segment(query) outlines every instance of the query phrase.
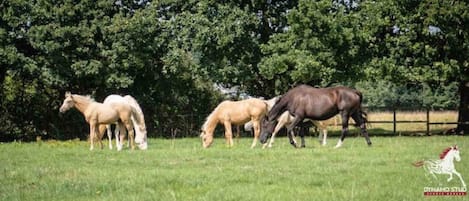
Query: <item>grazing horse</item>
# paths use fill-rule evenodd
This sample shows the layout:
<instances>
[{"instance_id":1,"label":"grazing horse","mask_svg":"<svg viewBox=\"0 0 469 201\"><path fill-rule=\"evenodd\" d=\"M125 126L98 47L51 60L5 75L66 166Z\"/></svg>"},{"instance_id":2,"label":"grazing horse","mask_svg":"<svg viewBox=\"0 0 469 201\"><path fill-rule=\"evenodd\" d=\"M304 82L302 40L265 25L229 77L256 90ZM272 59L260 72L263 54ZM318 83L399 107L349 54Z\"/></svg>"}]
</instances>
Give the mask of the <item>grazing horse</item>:
<instances>
[{"instance_id":1,"label":"grazing horse","mask_svg":"<svg viewBox=\"0 0 469 201\"><path fill-rule=\"evenodd\" d=\"M260 133L260 122L267 112L268 107L265 101L258 99L252 98L248 99L239 101L224 101L219 104L212 112L207 118L201 129L201 133L200 137L202 138L203 146L204 148L208 148L212 144L213 140L213 134L215 129L218 124L224 125L225 129L225 136L226 142L229 147L233 146L232 131L232 125L241 125L246 123L250 121L253 123L254 133L254 139L251 148L255 147L258 137Z\"/></svg>"},{"instance_id":2,"label":"grazing horse","mask_svg":"<svg viewBox=\"0 0 469 201\"><path fill-rule=\"evenodd\" d=\"M260 138L261 143L266 143L267 139L272 132L273 125L275 124L278 117L286 111L292 114L294 117L291 124L287 127L288 135L291 144L295 147L297 147L297 143L293 140L293 128L306 118L313 120L326 120L340 113L342 120L342 132L340 140L335 147L338 148L343 144L344 139L348 132L348 122L350 117L353 118L357 125L359 125L368 145L372 144L369 138L366 128L366 115L362 110L361 105L362 99L362 95L359 91L345 87L316 88L306 85L301 85L289 90L274 106L267 116L267 122L262 126L269 129L263 129Z\"/></svg>"},{"instance_id":3,"label":"grazing horse","mask_svg":"<svg viewBox=\"0 0 469 201\"><path fill-rule=\"evenodd\" d=\"M147 134L145 122L143 113L139 105L135 99L131 95L127 95L123 97L119 95L114 95L114 94L106 97L102 104L110 104L114 103L127 104L135 110L137 117L134 112L131 117L131 120L135 130L135 140L140 150L146 150L148 146L147 143ZM117 150L122 150L124 137L125 137L125 130L121 130L119 124L116 124L115 133L116 144ZM109 148L112 149L112 136L111 125L106 125L108 139L109 141ZM104 129L100 128L100 132ZM119 133L123 133L120 136Z\"/></svg>"},{"instance_id":4,"label":"grazing horse","mask_svg":"<svg viewBox=\"0 0 469 201\"><path fill-rule=\"evenodd\" d=\"M292 122L294 118L293 114L292 116L288 111L286 111L276 119L277 123L278 124L267 124L265 118L262 125L261 130L273 130L273 132L270 140L269 143L265 143L262 148L267 148L265 147L271 148L275 140L275 136L280 130L282 128L285 126L289 126ZM315 127L319 129L319 140L320 144L324 146L326 145L327 135L327 123L324 121L319 121L309 120ZM304 147L305 145L304 137L304 133L300 133L301 141L301 147ZM300 129L309 128L309 126L303 125L302 125ZM274 128L266 128L267 125L274 126L276 127ZM298 124L305 124L307 120L306 120Z\"/></svg>"},{"instance_id":5,"label":"grazing horse","mask_svg":"<svg viewBox=\"0 0 469 201\"><path fill-rule=\"evenodd\" d=\"M460 180L463 187L466 188L466 185L460 173L456 171L453 161L454 160L459 161L461 160L458 147L456 145L446 148L440 155L440 159L438 160L424 160L413 163L413 165L417 167L421 167L423 166L426 171L432 175L435 180L438 180L435 174L446 174L450 175L446 182L450 182L453 178L453 174L454 174L459 177Z\"/></svg>"},{"instance_id":6,"label":"grazing horse","mask_svg":"<svg viewBox=\"0 0 469 201\"><path fill-rule=\"evenodd\" d=\"M105 104L99 103L95 101L88 96L84 96L73 94L66 92L65 94L65 98L62 105L59 110L63 113L74 107L78 110L84 115L85 119L90 125L90 150L94 150L94 142L95 138L98 138L100 132L98 131L100 125L111 124L119 121L124 126L126 127L129 132L129 135L133 135L133 127L131 123L131 115L135 112L129 105L123 104ZM100 139L99 140L102 148L102 143Z\"/></svg>"}]
</instances>

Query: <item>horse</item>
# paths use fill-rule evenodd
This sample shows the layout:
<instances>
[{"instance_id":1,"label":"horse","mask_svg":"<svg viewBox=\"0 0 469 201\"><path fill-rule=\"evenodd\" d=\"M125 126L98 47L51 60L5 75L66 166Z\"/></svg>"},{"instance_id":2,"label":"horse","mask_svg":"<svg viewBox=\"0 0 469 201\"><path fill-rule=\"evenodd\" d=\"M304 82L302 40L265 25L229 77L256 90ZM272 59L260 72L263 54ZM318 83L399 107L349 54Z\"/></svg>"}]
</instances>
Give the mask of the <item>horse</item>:
<instances>
[{"instance_id":1,"label":"horse","mask_svg":"<svg viewBox=\"0 0 469 201\"><path fill-rule=\"evenodd\" d=\"M114 104L105 104L99 103L95 101L88 96L84 96L73 94L66 92L65 94L65 98L62 105L59 110L62 114L72 108L75 108L81 112L90 126L90 150L94 150L94 141L99 135L99 126L113 123L118 122L123 126L129 131L129 135L133 135L133 127L131 123L131 116L134 111L129 105L116 103ZM99 140L102 149L102 143L100 139Z\"/></svg>"},{"instance_id":2,"label":"horse","mask_svg":"<svg viewBox=\"0 0 469 201\"><path fill-rule=\"evenodd\" d=\"M366 129L366 113L363 112L361 107L362 99L362 95L359 91L342 86L326 88L316 88L306 85L300 85L291 89L284 95L280 99L274 106L267 116L266 122L262 124L262 133L260 137L260 140L262 144L266 143L268 137L272 134L274 126L278 117L286 111L292 114L294 117L291 124L287 128L288 136L291 144L297 148L297 144L293 138L293 128L306 118L313 120L326 120L340 113L342 120L342 134L335 148L341 147L345 138L348 133L348 122L350 117L352 117L356 124L360 126L361 132L364 136L368 145L371 146L371 142Z\"/></svg>"},{"instance_id":3,"label":"horse","mask_svg":"<svg viewBox=\"0 0 469 201\"><path fill-rule=\"evenodd\" d=\"M135 140L140 150L145 150L148 148L147 141L147 134L145 122L143 113L139 105L135 99L131 95L127 95L123 97L122 96L113 94L106 97L102 104L118 103L130 105L136 112L136 116L134 116L134 112L131 116L131 120L135 130ZM118 151L122 150L124 137L125 137L125 130L121 130L119 124L116 124L115 132L116 146ZM105 125L109 142L109 148L112 149L112 136L111 125ZM119 132L123 134L119 136ZM99 134L102 135L102 133Z\"/></svg>"},{"instance_id":4,"label":"horse","mask_svg":"<svg viewBox=\"0 0 469 201\"><path fill-rule=\"evenodd\" d=\"M461 160L459 152L459 148L455 145L447 148L440 154L440 159L436 160L424 160L413 163L413 165L417 167L421 167L423 166L426 171L432 175L435 180L438 180L435 174L446 174L450 175L446 182L450 182L453 178L453 174L457 175L459 178L464 188L466 188L466 185L460 173L456 171L453 160L454 161L455 160L459 162Z\"/></svg>"},{"instance_id":5,"label":"horse","mask_svg":"<svg viewBox=\"0 0 469 201\"><path fill-rule=\"evenodd\" d=\"M253 123L254 133L254 139L251 148L255 148L260 132L260 122L267 112L268 107L267 103L263 100L254 98L247 99L238 101L224 101L219 104L206 119L206 120L202 127L200 136L202 139L202 144L204 148L208 148L213 142L213 134L215 129L218 124L224 125L225 129L225 136L226 142L229 147L233 147L232 130L232 125L241 125L246 123L250 121Z\"/></svg>"},{"instance_id":6,"label":"horse","mask_svg":"<svg viewBox=\"0 0 469 201\"><path fill-rule=\"evenodd\" d=\"M262 129L273 130L271 138L269 142L270 143L264 143L263 148L267 148L265 147L271 148L275 140L276 135L284 126L288 127L292 122L294 118L293 114L292 116L288 111L286 111L276 119L277 123L278 124L270 124L270 126L275 126L275 128L274 129L270 128L264 128ZM315 126L315 127L319 129L319 134L318 138L321 145L324 146L328 143L326 142L327 138L327 123L324 121L318 121L306 119L301 123L300 130L311 127L308 125L303 125L309 121ZM304 134L304 132L300 132L301 142L301 147L305 147ZM262 125L267 125L265 118Z\"/></svg>"}]
</instances>

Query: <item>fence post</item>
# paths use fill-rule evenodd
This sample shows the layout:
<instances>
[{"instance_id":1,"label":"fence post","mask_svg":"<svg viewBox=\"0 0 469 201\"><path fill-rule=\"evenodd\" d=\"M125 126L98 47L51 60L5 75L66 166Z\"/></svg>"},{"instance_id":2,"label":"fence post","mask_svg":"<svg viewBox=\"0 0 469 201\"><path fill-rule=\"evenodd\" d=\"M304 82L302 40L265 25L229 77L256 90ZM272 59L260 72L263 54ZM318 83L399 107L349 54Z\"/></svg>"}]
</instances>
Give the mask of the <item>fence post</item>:
<instances>
[{"instance_id":1,"label":"fence post","mask_svg":"<svg viewBox=\"0 0 469 201\"><path fill-rule=\"evenodd\" d=\"M430 113L430 109L428 106L426 109L426 123L427 125L426 129L427 127L426 134L427 136L430 135L430 117L429 119Z\"/></svg>"},{"instance_id":2,"label":"fence post","mask_svg":"<svg viewBox=\"0 0 469 201\"><path fill-rule=\"evenodd\" d=\"M393 107L393 134L396 135L396 107Z\"/></svg>"}]
</instances>

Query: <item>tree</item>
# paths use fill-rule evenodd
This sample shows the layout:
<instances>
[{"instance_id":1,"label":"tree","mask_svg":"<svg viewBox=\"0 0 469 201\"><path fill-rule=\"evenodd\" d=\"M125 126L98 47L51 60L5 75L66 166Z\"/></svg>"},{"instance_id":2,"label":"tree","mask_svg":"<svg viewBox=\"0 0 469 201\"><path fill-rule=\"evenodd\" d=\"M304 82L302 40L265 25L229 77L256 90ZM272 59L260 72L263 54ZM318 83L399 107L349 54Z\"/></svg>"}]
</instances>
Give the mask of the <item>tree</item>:
<instances>
[{"instance_id":1,"label":"tree","mask_svg":"<svg viewBox=\"0 0 469 201\"><path fill-rule=\"evenodd\" d=\"M355 80L361 77L361 64L365 58L367 52L364 48L364 44L363 36L356 33L360 31L357 25L359 22L358 14L347 6L333 1L300 1L297 9L292 9L287 17L289 24L284 33L277 34L271 39L267 45L262 46L262 50L266 55L259 64L260 71L266 78L276 80L275 87L278 93L285 90L298 83L306 83L317 86L327 86L340 81Z\"/></svg>"},{"instance_id":2,"label":"tree","mask_svg":"<svg viewBox=\"0 0 469 201\"><path fill-rule=\"evenodd\" d=\"M460 98L458 122L469 122L469 90L467 86L469 81L469 44L467 40L469 28L469 15L468 11L469 6L466 2L426 0L427 1L391 1L367 2L360 5L367 23L364 24L365 29L373 30L372 38L369 49L373 49L373 56L371 60L364 64L368 77L374 79L384 79L396 82L402 82L411 84L424 83L429 86L436 87L449 84L454 81L459 83L459 94ZM458 125L458 132L469 133L469 125Z\"/></svg>"},{"instance_id":3,"label":"tree","mask_svg":"<svg viewBox=\"0 0 469 201\"><path fill-rule=\"evenodd\" d=\"M329 1L300 1L297 9L292 9L287 16L289 25L284 33L275 34L267 45L261 46L265 55L259 66L261 74L266 78L276 81L275 85L278 94L297 83L306 83L317 86L327 86L335 83L354 82L364 80L374 81L385 80L410 86L414 86L423 84L431 87L447 85L455 81L459 83L460 102L459 115L459 121L469 122L469 61L468 26L469 16L467 3L458 1L440 1L434 0L414 1ZM469 125L459 125L458 130L468 134Z\"/></svg>"}]
</instances>

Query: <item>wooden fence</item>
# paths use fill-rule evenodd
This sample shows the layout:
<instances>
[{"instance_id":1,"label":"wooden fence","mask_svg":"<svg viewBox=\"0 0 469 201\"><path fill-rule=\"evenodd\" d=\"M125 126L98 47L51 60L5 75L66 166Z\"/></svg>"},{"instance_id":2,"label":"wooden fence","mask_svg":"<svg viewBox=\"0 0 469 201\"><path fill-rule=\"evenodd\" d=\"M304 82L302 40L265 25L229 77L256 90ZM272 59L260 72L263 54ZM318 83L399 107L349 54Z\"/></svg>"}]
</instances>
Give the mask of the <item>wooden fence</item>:
<instances>
[{"instance_id":1,"label":"wooden fence","mask_svg":"<svg viewBox=\"0 0 469 201\"><path fill-rule=\"evenodd\" d=\"M393 115L393 120L391 121L375 121L371 120L367 123L373 124L377 123L384 124L393 124L393 134L396 135L397 133L397 124L410 124L408 123L417 124L425 124L426 126L426 135L430 135L430 127L433 125L458 125L469 124L469 122L439 122L435 121L435 122L430 121L430 117L431 111L437 111L439 110L434 110L430 108L418 108L420 109L412 108L404 108L400 107L386 108L379 108L373 107L375 108L365 108L365 109L374 111L375 110L382 110L391 111ZM426 115L426 116L425 120L397 120L397 113L400 111L417 111L415 110L421 111L425 111ZM451 110L454 111L458 111L456 110Z\"/></svg>"}]
</instances>

